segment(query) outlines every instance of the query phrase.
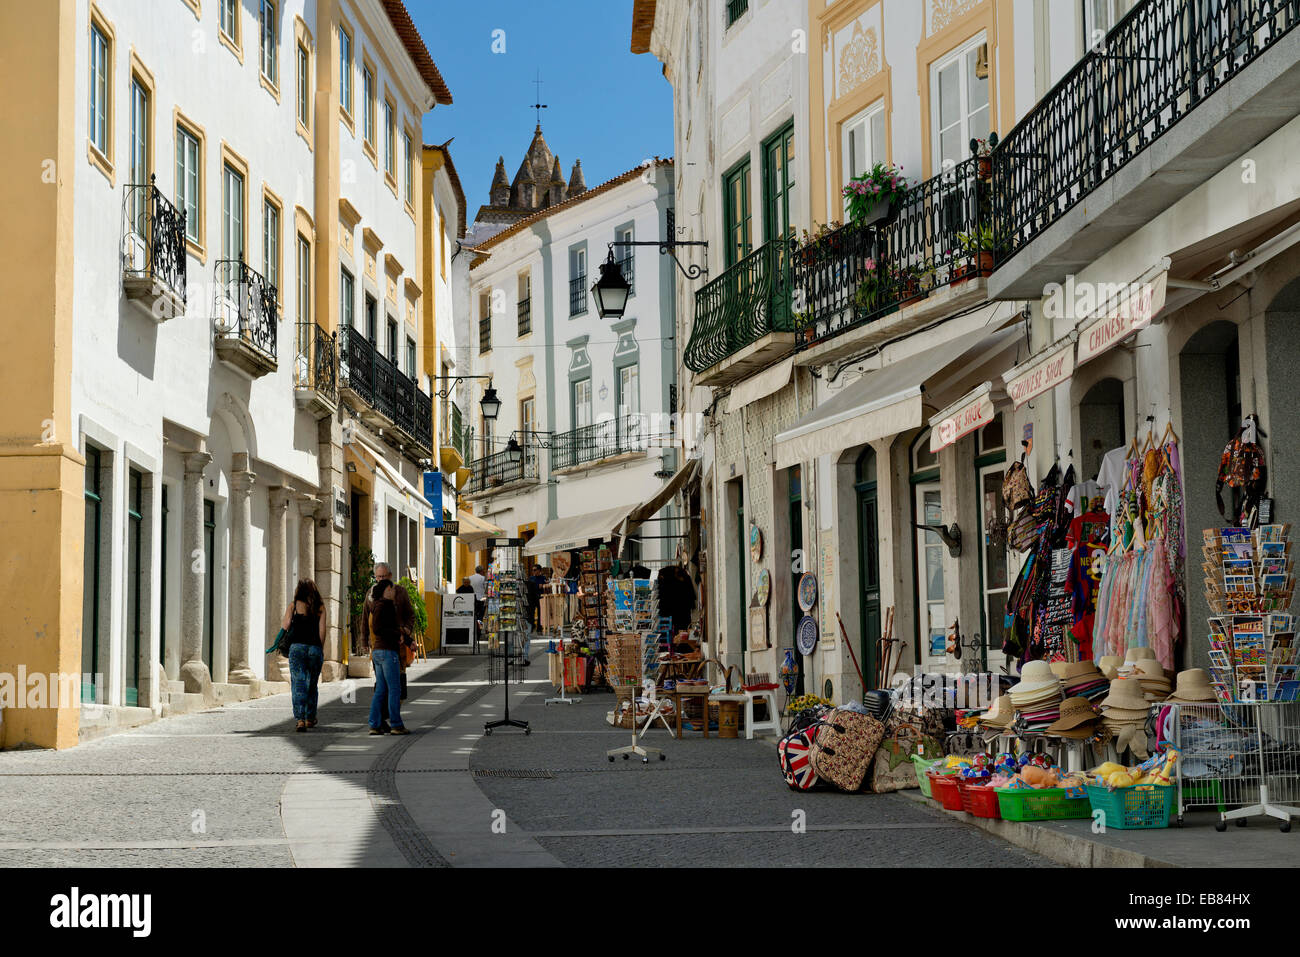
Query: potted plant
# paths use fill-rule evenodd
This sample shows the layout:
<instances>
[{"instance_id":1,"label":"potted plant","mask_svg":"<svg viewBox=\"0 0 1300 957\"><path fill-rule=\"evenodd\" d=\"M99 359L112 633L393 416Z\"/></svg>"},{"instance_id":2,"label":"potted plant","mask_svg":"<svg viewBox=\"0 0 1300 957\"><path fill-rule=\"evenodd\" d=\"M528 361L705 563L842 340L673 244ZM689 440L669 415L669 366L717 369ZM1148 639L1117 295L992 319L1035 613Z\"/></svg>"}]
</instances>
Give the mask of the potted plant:
<instances>
[{"instance_id":1,"label":"potted plant","mask_svg":"<svg viewBox=\"0 0 1300 957\"><path fill-rule=\"evenodd\" d=\"M987 275L992 272L994 263L994 236L992 226L987 224L977 226L970 231L958 234L958 239L963 251L968 254L968 261L975 264L975 272L979 275Z\"/></svg>"},{"instance_id":2,"label":"potted plant","mask_svg":"<svg viewBox=\"0 0 1300 957\"><path fill-rule=\"evenodd\" d=\"M909 185L902 173L902 167L895 167L890 164L878 163L870 170L851 179L841 192L847 201L848 214L851 221L864 224L890 218L908 190Z\"/></svg>"},{"instance_id":3,"label":"potted plant","mask_svg":"<svg viewBox=\"0 0 1300 957\"><path fill-rule=\"evenodd\" d=\"M883 300L889 284L889 275L887 270L873 258L867 258L864 262L860 278L854 294L855 312L874 312Z\"/></svg>"},{"instance_id":4,"label":"potted plant","mask_svg":"<svg viewBox=\"0 0 1300 957\"><path fill-rule=\"evenodd\" d=\"M935 271L932 267L921 264L912 264L898 267L895 271L895 282L899 291L900 305L907 305L925 298L933 284Z\"/></svg>"},{"instance_id":5,"label":"potted plant","mask_svg":"<svg viewBox=\"0 0 1300 957\"><path fill-rule=\"evenodd\" d=\"M987 181L992 179L992 166L991 157L993 148L988 140L979 138L972 139L973 155L977 160L977 176L981 179Z\"/></svg>"}]
</instances>

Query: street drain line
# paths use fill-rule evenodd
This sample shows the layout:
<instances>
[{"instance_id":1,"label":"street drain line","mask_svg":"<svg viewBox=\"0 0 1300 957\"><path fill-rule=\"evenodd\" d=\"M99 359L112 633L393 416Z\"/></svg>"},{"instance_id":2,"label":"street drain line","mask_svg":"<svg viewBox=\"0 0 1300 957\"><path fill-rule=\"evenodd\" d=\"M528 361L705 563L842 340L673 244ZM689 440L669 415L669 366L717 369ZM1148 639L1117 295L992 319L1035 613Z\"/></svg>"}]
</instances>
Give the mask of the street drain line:
<instances>
[{"instance_id":1,"label":"street drain line","mask_svg":"<svg viewBox=\"0 0 1300 957\"><path fill-rule=\"evenodd\" d=\"M487 777L521 779L533 779L552 780L555 776L553 772L543 769L477 769L472 772L475 777Z\"/></svg>"}]
</instances>

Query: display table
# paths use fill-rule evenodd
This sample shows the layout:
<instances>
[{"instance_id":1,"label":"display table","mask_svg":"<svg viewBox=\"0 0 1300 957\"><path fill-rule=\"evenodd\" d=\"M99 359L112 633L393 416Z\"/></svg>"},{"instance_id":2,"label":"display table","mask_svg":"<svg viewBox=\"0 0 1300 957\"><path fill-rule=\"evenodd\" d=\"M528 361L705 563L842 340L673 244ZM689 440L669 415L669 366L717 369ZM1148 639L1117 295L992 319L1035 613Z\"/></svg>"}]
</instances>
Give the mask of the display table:
<instances>
[{"instance_id":1,"label":"display table","mask_svg":"<svg viewBox=\"0 0 1300 957\"><path fill-rule=\"evenodd\" d=\"M707 739L709 735L708 701L710 692L708 686L679 688L675 686L669 690L659 689L658 694L671 696L676 714L676 737L681 740L683 729L682 721L683 715L683 698L698 700L701 705L703 736Z\"/></svg>"}]
</instances>

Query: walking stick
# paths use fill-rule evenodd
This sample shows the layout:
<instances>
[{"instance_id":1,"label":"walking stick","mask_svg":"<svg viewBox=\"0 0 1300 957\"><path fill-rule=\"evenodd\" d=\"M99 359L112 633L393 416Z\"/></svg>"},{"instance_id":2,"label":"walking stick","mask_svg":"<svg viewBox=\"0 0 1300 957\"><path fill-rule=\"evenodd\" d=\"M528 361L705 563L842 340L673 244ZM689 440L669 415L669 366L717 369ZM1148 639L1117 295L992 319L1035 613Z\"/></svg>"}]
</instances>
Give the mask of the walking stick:
<instances>
[{"instance_id":1,"label":"walking stick","mask_svg":"<svg viewBox=\"0 0 1300 957\"><path fill-rule=\"evenodd\" d=\"M837 611L836 617L845 643L850 653L855 670L863 687L864 691L872 689L867 689L865 680L861 670L854 650L841 617Z\"/></svg>"}]
</instances>

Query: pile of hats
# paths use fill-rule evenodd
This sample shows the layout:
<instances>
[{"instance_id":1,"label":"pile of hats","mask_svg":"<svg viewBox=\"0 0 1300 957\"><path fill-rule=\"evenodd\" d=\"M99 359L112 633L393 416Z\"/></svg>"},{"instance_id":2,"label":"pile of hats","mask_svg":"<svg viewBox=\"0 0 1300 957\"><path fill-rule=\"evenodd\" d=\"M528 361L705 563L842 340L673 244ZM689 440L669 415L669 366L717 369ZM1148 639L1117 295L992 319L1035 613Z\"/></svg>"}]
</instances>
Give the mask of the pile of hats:
<instances>
[{"instance_id":1,"label":"pile of hats","mask_svg":"<svg viewBox=\"0 0 1300 957\"><path fill-rule=\"evenodd\" d=\"M1060 712L1058 720L1045 729L1047 733L1064 738L1075 740L1082 740L1090 738L1102 732L1100 716L1088 698L1081 696L1074 696L1065 699L1060 706Z\"/></svg>"},{"instance_id":2,"label":"pile of hats","mask_svg":"<svg viewBox=\"0 0 1300 957\"><path fill-rule=\"evenodd\" d=\"M1001 730L1008 730L1013 723L1015 709L1008 694L1002 694L995 701L992 707L978 718L978 722L986 727Z\"/></svg>"},{"instance_id":3,"label":"pile of hats","mask_svg":"<svg viewBox=\"0 0 1300 957\"><path fill-rule=\"evenodd\" d=\"M1113 680L1119 676L1119 670L1124 664L1124 659L1116 655L1107 655L1099 658L1097 662L1097 666L1107 680Z\"/></svg>"},{"instance_id":4,"label":"pile of hats","mask_svg":"<svg viewBox=\"0 0 1300 957\"><path fill-rule=\"evenodd\" d=\"M1166 700L1171 703L1204 704L1216 702L1216 695L1205 669L1193 668L1178 673L1174 692Z\"/></svg>"},{"instance_id":5,"label":"pile of hats","mask_svg":"<svg viewBox=\"0 0 1300 957\"><path fill-rule=\"evenodd\" d=\"M1138 680L1147 702L1157 702L1162 701L1169 696L1171 689L1171 683L1158 661L1153 658L1139 658L1133 664L1133 669L1130 677Z\"/></svg>"},{"instance_id":6,"label":"pile of hats","mask_svg":"<svg viewBox=\"0 0 1300 957\"><path fill-rule=\"evenodd\" d=\"M1109 681L1091 660L1066 664L1061 673L1061 681L1065 698L1084 698L1090 702L1105 696L1109 689Z\"/></svg>"},{"instance_id":7,"label":"pile of hats","mask_svg":"<svg viewBox=\"0 0 1300 957\"><path fill-rule=\"evenodd\" d=\"M1103 725L1113 733L1119 753L1130 748L1140 757L1145 758L1148 752L1145 725L1148 714L1148 704L1139 678L1131 677L1120 677L1111 682L1109 693L1101 702L1103 713Z\"/></svg>"},{"instance_id":8,"label":"pile of hats","mask_svg":"<svg viewBox=\"0 0 1300 957\"><path fill-rule=\"evenodd\" d=\"M1020 682L1009 690L1008 694L1011 702L1023 721L1025 731L1043 731L1059 719L1062 696L1062 684L1047 661L1035 660L1022 665Z\"/></svg>"}]
</instances>

